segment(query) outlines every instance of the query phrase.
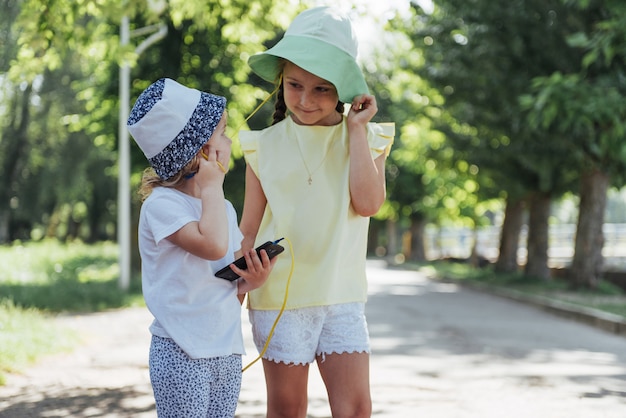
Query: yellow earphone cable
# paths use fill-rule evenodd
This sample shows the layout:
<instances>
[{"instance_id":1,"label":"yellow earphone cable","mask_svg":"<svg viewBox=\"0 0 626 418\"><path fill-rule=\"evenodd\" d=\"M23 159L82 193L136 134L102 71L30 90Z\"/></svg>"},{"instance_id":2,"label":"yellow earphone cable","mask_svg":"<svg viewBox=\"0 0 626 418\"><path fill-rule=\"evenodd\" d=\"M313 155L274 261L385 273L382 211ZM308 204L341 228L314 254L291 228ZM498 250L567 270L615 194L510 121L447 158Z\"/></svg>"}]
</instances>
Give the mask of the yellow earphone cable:
<instances>
[{"instance_id":1,"label":"yellow earphone cable","mask_svg":"<svg viewBox=\"0 0 626 418\"><path fill-rule=\"evenodd\" d=\"M265 353L268 347L275 329L279 320L283 313L287 303L290 284L294 268L294 257L292 244L286 236L285 239L289 245L291 256L291 267L286 286L284 298L281 308L271 328L264 346L259 355L241 370L244 372L259 360L260 360ZM267 103L272 96L277 92L282 82L282 73L278 82L275 88L253 111L236 130L235 135L236 136L241 128L253 115L257 113L260 108Z\"/></svg>"},{"instance_id":2,"label":"yellow earphone cable","mask_svg":"<svg viewBox=\"0 0 626 418\"><path fill-rule=\"evenodd\" d=\"M247 123L250 118L259 111L259 109L267 103L274 94L276 94L282 83L282 72L279 76L279 79L277 84L273 91L254 109L237 128L233 136L234 137L236 137L244 124Z\"/></svg>"},{"instance_id":3,"label":"yellow earphone cable","mask_svg":"<svg viewBox=\"0 0 626 418\"><path fill-rule=\"evenodd\" d=\"M285 290L285 294L281 308L271 328L266 341L263 348L258 356L246 366L241 370L244 372L260 359L265 353L268 347L274 332L279 320L283 313L285 309L288 298L290 283L292 278L295 262L294 256L293 249L291 242L286 236L285 239L289 245L291 256L291 266Z\"/></svg>"}]
</instances>

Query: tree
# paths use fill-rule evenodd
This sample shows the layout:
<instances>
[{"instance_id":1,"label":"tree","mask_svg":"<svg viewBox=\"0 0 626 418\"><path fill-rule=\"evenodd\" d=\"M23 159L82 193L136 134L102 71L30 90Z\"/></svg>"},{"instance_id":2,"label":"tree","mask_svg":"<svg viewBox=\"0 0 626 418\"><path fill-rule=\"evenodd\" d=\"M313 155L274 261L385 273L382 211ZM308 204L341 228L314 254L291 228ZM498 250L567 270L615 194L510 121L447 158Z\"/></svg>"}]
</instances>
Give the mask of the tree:
<instances>
[{"instance_id":1,"label":"tree","mask_svg":"<svg viewBox=\"0 0 626 418\"><path fill-rule=\"evenodd\" d=\"M581 57L579 68L568 71L556 71L534 80L532 93L524 97L522 103L529 112L528 120L536 130L550 130L568 137L582 160L578 166L581 172L580 187L580 206L571 276L573 283L579 286L596 287L602 271L603 226L608 187L612 183L619 187L624 186L626 166L626 145L623 140L626 130L626 4L618 1L591 2L584 0L563 2L570 5L578 30L567 37L569 49L579 51Z\"/></svg>"},{"instance_id":2,"label":"tree","mask_svg":"<svg viewBox=\"0 0 626 418\"><path fill-rule=\"evenodd\" d=\"M12 206L16 204L13 194L15 187L15 180L19 175L24 155L28 145L25 134L30 114L29 104L32 86L28 84L21 86L7 85L1 77L0 82L0 96L4 105L0 108L0 171L1 175L0 186L0 243L8 241L10 234ZM19 8L17 2L4 0L0 2L0 33L2 33L0 55L0 75L5 73L9 70L11 62L17 54L17 39L19 31L14 22L19 13Z\"/></svg>"},{"instance_id":3,"label":"tree","mask_svg":"<svg viewBox=\"0 0 626 418\"><path fill-rule=\"evenodd\" d=\"M514 2L496 3L485 0L469 2L458 0L443 0L436 3L433 14L425 14L416 7L418 19L412 28L411 35L416 48L422 50L426 64L416 71L444 97L441 114L449 114L451 118L435 120L435 127L444 133L450 146L466 160L491 176L493 183L499 186L507 199L507 204L516 204L521 198L528 203L532 216L527 274L547 278L547 209L551 199L571 189L576 172L570 168L575 157L564 151L566 147L561 137L554 137L551 132L532 130L527 127L519 100L520 96L530 91L532 78L550 73L559 68L578 68L578 56L566 47L564 35L569 31L564 6L555 0L519 0ZM517 248L518 237L510 233L520 229L504 225L502 238L512 240L500 248ZM497 264L502 268L516 266L516 262L508 261ZM514 257L516 253L508 251L500 256Z\"/></svg>"},{"instance_id":4,"label":"tree","mask_svg":"<svg viewBox=\"0 0 626 418\"><path fill-rule=\"evenodd\" d=\"M427 259L424 238L426 226L430 223L442 225L461 224L475 227L485 221L483 204L477 199L478 184L476 167L457 157L451 148L444 146L445 138L434 128L429 112L440 113L440 109L433 107L430 103L443 101L441 96L419 77L415 73L414 69L424 65L423 56L418 52L406 54L412 47L412 43L397 25L386 32L390 38L377 49L368 67L369 71L368 83L377 96L379 110L376 121L393 121L397 128L395 141L387 163L387 202L376 218L393 224L398 223L407 229L409 238L406 242L405 254L409 259L419 261ZM387 248L392 252L397 249Z\"/></svg>"},{"instance_id":5,"label":"tree","mask_svg":"<svg viewBox=\"0 0 626 418\"><path fill-rule=\"evenodd\" d=\"M4 40L0 62L0 82L3 88L3 103L0 164L4 174L0 189L0 243L17 237L29 239L32 230L61 238L112 239L115 233L118 93L118 63L124 58L133 62L133 99L154 79L168 76L195 87L228 97L231 126L242 126L245 116L266 93L260 88L247 84L247 56L264 48L263 43L274 36L277 27L286 25L298 10L270 0L248 1L169 1L161 16L150 12L146 0L129 0L125 2L70 1L66 0L42 3L34 0L2 1L1 31ZM139 58L131 45L121 49L119 41L119 23L123 14L129 15L134 30L163 20L169 27L169 36L156 48L149 49ZM240 205L243 194L243 163L234 161L226 187L235 203ZM140 150L132 144L133 185L138 185L141 171L147 164ZM135 200L134 215L139 211ZM240 159L235 147L235 160Z\"/></svg>"}]
</instances>

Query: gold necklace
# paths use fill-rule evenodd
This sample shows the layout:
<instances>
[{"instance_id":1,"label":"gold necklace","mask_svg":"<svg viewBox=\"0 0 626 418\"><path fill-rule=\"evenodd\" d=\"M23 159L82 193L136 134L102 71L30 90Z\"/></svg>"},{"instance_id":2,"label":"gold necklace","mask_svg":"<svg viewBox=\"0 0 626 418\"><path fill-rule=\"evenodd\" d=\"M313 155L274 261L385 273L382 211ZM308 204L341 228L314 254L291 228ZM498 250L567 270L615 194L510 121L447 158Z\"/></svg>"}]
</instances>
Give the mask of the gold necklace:
<instances>
[{"instance_id":1,"label":"gold necklace","mask_svg":"<svg viewBox=\"0 0 626 418\"><path fill-rule=\"evenodd\" d=\"M327 148L321 161L319 165L312 171L309 168L303 153L301 145L297 134L295 134L296 143L304 166L308 174L308 184L312 186L312 175L321 168L329 154L330 149L332 145L332 142L329 142Z\"/></svg>"}]
</instances>

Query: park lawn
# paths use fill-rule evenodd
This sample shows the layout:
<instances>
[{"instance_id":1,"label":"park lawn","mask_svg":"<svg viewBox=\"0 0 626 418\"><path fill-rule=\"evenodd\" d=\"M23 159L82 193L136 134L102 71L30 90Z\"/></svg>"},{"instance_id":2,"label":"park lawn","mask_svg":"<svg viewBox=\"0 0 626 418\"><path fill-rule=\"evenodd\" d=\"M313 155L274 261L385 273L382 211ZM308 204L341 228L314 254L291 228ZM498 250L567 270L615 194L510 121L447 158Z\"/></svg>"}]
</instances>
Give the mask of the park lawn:
<instances>
[{"instance_id":1,"label":"park lawn","mask_svg":"<svg viewBox=\"0 0 626 418\"><path fill-rule=\"evenodd\" d=\"M127 293L118 288L118 248L115 243L107 242L90 245L78 242L63 244L53 239L40 242L18 243L0 247L0 263L3 267L0 271L0 384L4 384L7 373L19 372L42 356L68 350L80 342L73 331L57 325L53 318L60 313L83 313L143 305L139 280L131 280L131 288Z\"/></svg>"},{"instance_id":2,"label":"park lawn","mask_svg":"<svg viewBox=\"0 0 626 418\"><path fill-rule=\"evenodd\" d=\"M5 385L6 373L17 373L43 356L69 350L77 343L78 337L73 331L57 326L50 316L34 308L25 309L17 307L10 301L6 299L0 302L0 385Z\"/></svg>"}]
</instances>

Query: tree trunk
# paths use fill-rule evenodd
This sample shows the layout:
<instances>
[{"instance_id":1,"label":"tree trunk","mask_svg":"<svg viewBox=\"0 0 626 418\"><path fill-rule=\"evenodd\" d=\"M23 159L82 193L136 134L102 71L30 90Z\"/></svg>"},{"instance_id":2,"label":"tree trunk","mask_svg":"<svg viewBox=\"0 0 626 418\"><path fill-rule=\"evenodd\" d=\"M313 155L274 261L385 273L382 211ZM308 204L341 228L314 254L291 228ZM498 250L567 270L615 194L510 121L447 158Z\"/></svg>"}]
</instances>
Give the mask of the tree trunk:
<instances>
[{"instance_id":1,"label":"tree trunk","mask_svg":"<svg viewBox=\"0 0 626 418\"><path fill-rule=\"evenodd\" d=\"M388 219L386 223L387 231L387 258L392 261L397 254L398 254L399 250L398 241L397 226L397 222L394 220Z\"/></svg>"},{"instance_id":2,"label":"tree trunk","mask_svg":"<svg viewBox=\"0 0 626 418\"><path fill-rule=\"evenodd\" d=\"M411 236L410 244L410 253L409 258L413 261L426 261L426 251L424 242L425 236L425 230L427 223L423 216L411 216L410 232Z\"/></svg>"},{"instance_id":3,"label":"tree trunk","mask_svg":"<svg viewBox=\"0 0 626 418\"><path fill-rule=\"evenodd\" d=\"M550 270L548 264L548 241L549 223L551 196L547 193L535 192L530 200L527 251L527 262L525 268L525 275L546 280L550 279Z\"/></svg>"},{"instance_id":4,"label":"tree trunk","mask_svg":"<svg viewBox=\"0 0 626 418\"><path fill-rule=\"evenodd\" d=\"M519 267L517 261L517 254L519 243L519 238L523 223L523 218L525 206L525 201L522 199L513 199L509 197L507 199L504 218L501 231L499 254L494 269L498 273L511 273L517 271Z\"/></svg>"},{"instance_id":5,"label":"tree trunk","mask_svg":"<svg viewBox=\"0 0 626 418\"><path fill-rule=\"evenodd\" d=\"M5 243L9 242L9 225L11 217L10 211L9 207L0 207L0 243Z\"/></svg>"},{"instance_id":6,"label":"tree trunk","mask_svg":"<svg viewBox=\"0 0 626 418\"><path fill-rule=\"evenodd\" d=\"M367 248L367 255L377 255L377 252L379 244L379 238L381 222L375 219L371 219L369 226Z\"/></svg>"},{"instance_id":7,"label":"tree trunk","mask_svg":"<svg viewBox=\"0 0 626 418\"><path fill-rule=\"evenodd\" d=\"M13 102L6 105L10 109L10 122L1 134L0 149L0 243L5 243L11 240L10 233L13 207L11 209L11 191L15 189L15 183L22 166L29 146L28 127L30 120L30 100L33 86L29 84L22 92L15 88Z\"/></svg>"},{"instance_id":8,"label":"tree trunk","mask_svg":"<svg viewBox=\"0 0 626 418\"><path fill-rule=\"evenodd\" d=\"M582 174L581 179L579 214L575 242L575 250L571 270L571 279L576 286L596 288L601 275L603 263L602 249L604 244L603 227L609 181L609 176L599 170L595 169Z\"/></svg>"},{"instance_id":9,"label":"tree trunk","mask_svg":"<svg viewBox=\"0 0 626 418\"><path fill-rule=\"evenodd\" d=\"M479 253L479 234L478 228L476 223L474 223L474 227L472 230L472 240L473 244L472 244L469 258L469 262L471 266L478 268L482 267L482 265L485 259L484 254Z\"/></svg>"},{"instance_id":10,"label":"tree trunk","mask_svg":"<svg viewBox=\"0 0 626 418\"><path fill-rule=\"evenodd\" d=\"M95 187L92 190L90 197L90 201L88 205L88 209L87 218L89 230L87 240L88 243L95 243L101 238L99 228L103 210L106 207L104 202L100 199L100 195L99 188Z\"/></svg>"}]
</instances>

